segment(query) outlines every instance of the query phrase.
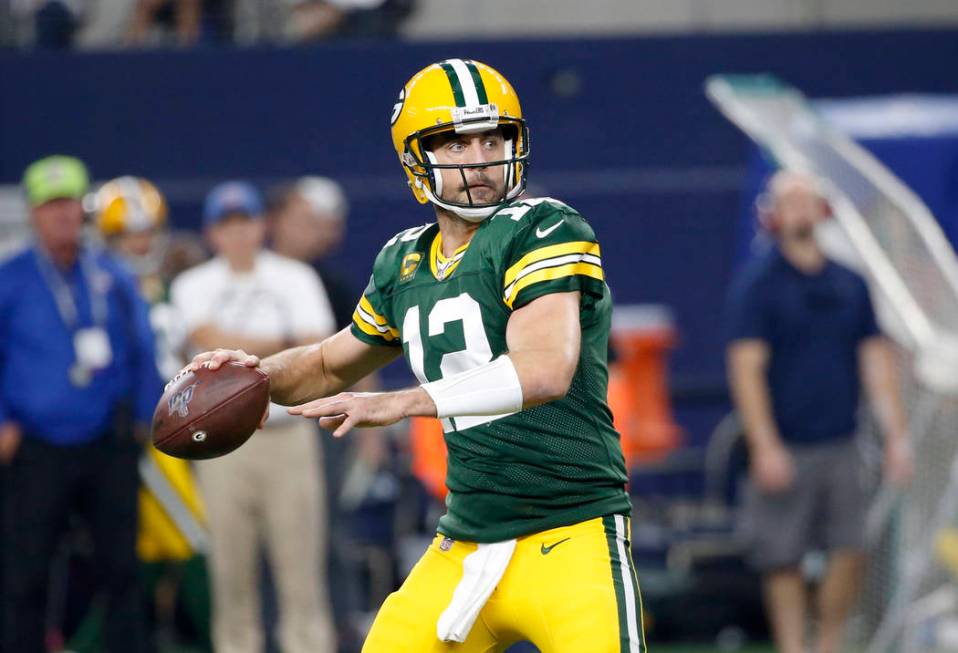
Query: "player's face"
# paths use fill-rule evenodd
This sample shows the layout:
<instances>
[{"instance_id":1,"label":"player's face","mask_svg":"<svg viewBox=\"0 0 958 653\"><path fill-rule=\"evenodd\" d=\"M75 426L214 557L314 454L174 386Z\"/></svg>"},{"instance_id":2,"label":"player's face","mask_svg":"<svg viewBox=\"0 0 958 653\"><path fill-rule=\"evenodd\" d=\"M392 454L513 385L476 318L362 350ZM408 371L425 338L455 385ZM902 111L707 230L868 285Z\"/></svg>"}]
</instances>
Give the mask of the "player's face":
<instances>
[{"instance_id":1,"label":"player's face","mask_svg":"<svg viewBox=\"0 0 958 653\"><path fill-rule=\"evenodd\" d=\"M121 254L130 258L136 258L148 255L152 249L157 235L155 229L147 229L142 231L123 234L117 237L116 244L116 248Z\"/></svg>"},{"instance_id":2,"label":"player's face","mask_svg":"<svg viewBox=\"0 0 958 653\"><path fill-rule=\"evenodd\" d=\"M75 251L79 244L83 221L83 211L81 202L76 199L62 198L51 200L35 207L32 212L35 231L39 240L52 255L57 256Z\"/></svg>"},{"instance_id":3,"label":"player's face","mask_svg":"<svg viewBox=\"0 0 958 653\"><path fill-rule=\"evenodd\" d=\"M440 200L468 204L489 204L501 201L505 194L505 164L493 166L458 169L440 169L443 185ZM474 165L506 159L505 140L500 129L474 134L457 134L452 131L435 136L430 145L438 164Z\"/></svg>"}]
</instances>

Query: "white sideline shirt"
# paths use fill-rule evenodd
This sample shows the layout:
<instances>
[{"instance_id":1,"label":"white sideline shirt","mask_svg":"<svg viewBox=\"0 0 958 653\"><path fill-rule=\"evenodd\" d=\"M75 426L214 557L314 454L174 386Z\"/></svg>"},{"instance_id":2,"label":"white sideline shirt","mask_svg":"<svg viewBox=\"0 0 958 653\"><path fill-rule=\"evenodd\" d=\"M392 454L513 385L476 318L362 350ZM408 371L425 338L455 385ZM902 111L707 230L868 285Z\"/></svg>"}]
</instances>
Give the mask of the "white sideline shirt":
<instances>
[{"instance_id":1,"label":"white sideline shirt","mask_svg":"<svg viewBox=\"0 0 958 653\"><path fill-rule=\"evenodd\" d=\"M335 332L335 321L325 289L314 269L301 262L264 250L258 254L252 270L245 272L235 272L221 256L182 272L171 284L171 299L189 333L208 323L222 330L254 338L299 340L310 336L325 337ZM290 419L301 419L287 415L285 407L271 404L269 423L275 424Z\"/></svg>"}]
</instances>

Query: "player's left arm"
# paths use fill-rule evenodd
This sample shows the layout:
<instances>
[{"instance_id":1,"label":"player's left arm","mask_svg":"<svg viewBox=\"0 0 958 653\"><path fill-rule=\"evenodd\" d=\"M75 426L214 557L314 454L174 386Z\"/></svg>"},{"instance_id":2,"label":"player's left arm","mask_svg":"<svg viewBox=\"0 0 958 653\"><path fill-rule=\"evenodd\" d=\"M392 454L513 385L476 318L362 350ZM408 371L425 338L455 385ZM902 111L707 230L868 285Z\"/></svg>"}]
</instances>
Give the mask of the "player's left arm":
<instances>
[{"instance_id":1,"label":"player's left arm","mask_svg":"<svg viewBox=\"0 0 958 653\"><path fill-rule=\"evenodd\" d=\"M580 292L550 293L531 301L513 313L508 323L506 336L509 353L491 362L450 378L399 391L383 393L343 393L291 408L289 412L311 418L319 418L321 427L333 431L333 436L341 436L354 427L385 426L410 416L447 417L515 412L561 398L567 393L578 364L581 336L579 317Z\"/></svg>"},{"instance_id":2,"label":"player's left arm","mask_svg":"<svg viewBox=\"0 0 958 653\"><path fill-rule=\"evenodd\" d=\"M580 315L580 291L545 294L514 311L509 320L506 334L509 358L515 368L522 392L522 408L528 408L559 399L565 396L569 389L579 361L581 338Z\"/></svg>"}]
</instances>

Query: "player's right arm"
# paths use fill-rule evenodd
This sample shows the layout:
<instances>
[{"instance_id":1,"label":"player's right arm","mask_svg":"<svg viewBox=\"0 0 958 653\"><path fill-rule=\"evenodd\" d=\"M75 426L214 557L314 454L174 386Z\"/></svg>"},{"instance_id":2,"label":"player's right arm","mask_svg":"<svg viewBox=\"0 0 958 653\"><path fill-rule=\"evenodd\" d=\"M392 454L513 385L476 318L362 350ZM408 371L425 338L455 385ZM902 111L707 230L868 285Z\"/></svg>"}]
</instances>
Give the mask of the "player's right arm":
<instances>
[{"instance_id":1,"label":"player's right arm","mask_svg":"<svg viewBox=\"0 0 958 653\"><path fill-rule=\"evenodd\" d=\"M220 349L200 354L194 357L188 368L195 370L205 364L214 370L228 361L237 361L251 367L259 367L270 377L270 394L273 401L282 405L294 405L338 393L353 385L372 372L384 366L401 354L402 348L373 345L360 340L352 334L350 328L346 328L319 343L287 349L262 360L241 350Z\"/></svg>"}]
</instances>

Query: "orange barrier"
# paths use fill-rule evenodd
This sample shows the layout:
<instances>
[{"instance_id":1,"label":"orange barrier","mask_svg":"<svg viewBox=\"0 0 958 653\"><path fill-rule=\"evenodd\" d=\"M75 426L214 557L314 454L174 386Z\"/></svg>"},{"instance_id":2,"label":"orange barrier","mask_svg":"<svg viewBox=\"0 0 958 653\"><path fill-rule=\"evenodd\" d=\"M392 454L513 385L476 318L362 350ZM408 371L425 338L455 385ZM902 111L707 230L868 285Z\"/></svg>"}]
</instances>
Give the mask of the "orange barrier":
<instances>
[{"instance_id":1,"label":"orange barrier","mask_svg":"<svg viewBox=\"0 0 958 653\"><path fill-rule=\"evenodd\" d=\"M445 482L447 463L447 453L441 423L437 418L413 417L409 419L409 443L412 461L411 467L413 473L433 496L443 501L447 493Z\"/></svg>"},{"instance_id":2,"label":"orange barrier","mask_svg":"<svg viewBox=\"0 0 958 653\"><path fill-rule=\"evenodd\" d=\"M660 326L655 328L622 329L613 332L612 341L619 359L610 366L608 401L614 416L614 423L620 435L628 469L635 461L657 459L679 446L681 438L681 429L674 423L668 391L666 353L675 345L675 335L670 327Z\"/></svg>"}]
</instances>

